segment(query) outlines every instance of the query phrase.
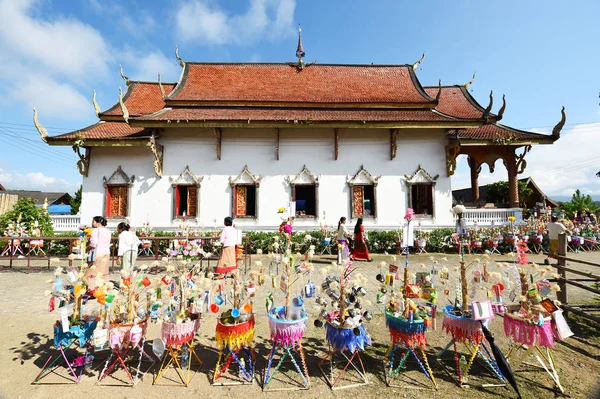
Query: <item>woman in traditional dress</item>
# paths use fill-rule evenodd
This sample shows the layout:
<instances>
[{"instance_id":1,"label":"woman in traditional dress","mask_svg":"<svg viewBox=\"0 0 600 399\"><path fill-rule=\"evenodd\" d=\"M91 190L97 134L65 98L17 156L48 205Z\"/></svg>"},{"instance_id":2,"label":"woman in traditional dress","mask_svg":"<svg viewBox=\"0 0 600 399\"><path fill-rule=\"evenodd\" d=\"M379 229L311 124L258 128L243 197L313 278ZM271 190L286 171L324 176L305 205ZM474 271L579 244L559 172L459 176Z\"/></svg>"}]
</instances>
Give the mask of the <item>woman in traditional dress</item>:
<instances>
[{"instance_id":1,"label":"woman in traditional dress","mask_svg":"<svg viewBox=\"0 0 600 399\"><path fill-rule=\"evenodd\" d=\"M237 268L236 252L237 232L233 226L233 219L227 216L224 220L225 227L222 232L220 237L220 241L222 245L222 249L220 257L217 264L215 272L221 274L231 272Z\"/></svg>"},{"instance_id":2,"label":"woman in traditional dress","mask_svg":"<svg viewBox=\"0 0 600 399\"><path fill-rule=\"evenodd\" d=\"M89 272L89 267L85 275L99 275L108 276L109 270L110 245L111 237L111 232L106 228L107 220L101 216L94 216L92 223L92 231L88 249L89 253L88 260L88 266L95 266L95 273Z\"/></svg>"},{"instance_id":3,"label":"woman in traditional dress","mask_svg":"<svg viewBox=\"0 0 600 399\"><path fill-rule=\"evenodd\" d=\"M342 264L342 260L346 260L348 258L349 250L348 241L350 235L346 227L346 217L341 217L338 226L336 238L338 245L338 251L337 264L340 265Z\"/></svg>"},{"instance_id":4,"label":"woman in traditional dress","mask_svg":"<svg viewBox=\"0 0 600 399\"><path fill-rule=\"evenodd\" d=\"M369 261L373 261L369 254L365 238L365 232L364 227L362 223L363 221L362 217L358 217L354 230L354 244L352 254L352 259L354 260Z\"/></svg>"},{"instance_id":5,"label":"woman in traditional dress","mask_svg":"<svg viewBox=\"0 0 600 399\"><path fill-rule=\"evenodd\" d=\"M122 268L130 273L133 271L133 268L137 259L138 249L140 242L136 234L130 231L130 225L122 221L117 227L117 230L119 234L118 245L118 252L117 265L122 265Z\"/></svg>"}]
</instances>

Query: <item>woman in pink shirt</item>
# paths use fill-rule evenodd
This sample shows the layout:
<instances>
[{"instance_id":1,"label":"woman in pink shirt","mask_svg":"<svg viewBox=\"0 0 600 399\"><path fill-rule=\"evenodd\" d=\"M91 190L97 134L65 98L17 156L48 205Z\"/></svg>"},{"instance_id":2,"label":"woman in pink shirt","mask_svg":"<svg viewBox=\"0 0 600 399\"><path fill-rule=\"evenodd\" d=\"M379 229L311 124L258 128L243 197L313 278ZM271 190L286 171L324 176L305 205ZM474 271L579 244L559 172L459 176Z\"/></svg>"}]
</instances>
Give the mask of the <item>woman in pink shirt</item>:
<instances>
[{"instance_id":1,"label":"woman in pink shirt","mask_svg":"<svg viewBox=\"0 0 600 399\"><path fill-rule=\"evenodd\" d=\"M87 273L92 274L108 276L109 266L111 232L105 227L107 224L107 220L101 216L93 217L92 226L93 227L89 245L92 252L88 258L89 266L95 265L96 269L95 273Z\"/></svg>"},{"instance_id":2,"label":"woman in pink shirt","mask_svg":"<svg viewBox=\"0 0 600 399\"><path fill-rule=\"evenodd\" d=\"M222 245L222 249L220 257L217 264L215 272L219 274L231 272L237 268L236 253L237 232L233 226L233 219L227 216L224 220L225 227L222 232L220 237L220 241Z\"/></svg>"}]
</instances>

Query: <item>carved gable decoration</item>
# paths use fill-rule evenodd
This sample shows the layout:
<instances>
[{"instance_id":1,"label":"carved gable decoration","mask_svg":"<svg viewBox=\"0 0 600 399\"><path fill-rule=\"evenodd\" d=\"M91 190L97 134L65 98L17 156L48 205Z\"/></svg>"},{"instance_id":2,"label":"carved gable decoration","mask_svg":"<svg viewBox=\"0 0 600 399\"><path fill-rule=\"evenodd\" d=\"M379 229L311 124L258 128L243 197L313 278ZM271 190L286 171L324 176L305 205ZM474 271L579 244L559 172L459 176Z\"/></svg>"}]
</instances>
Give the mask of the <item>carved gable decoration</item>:
<instances>
[{"instance_id":1,"label":"carved gable decoration","mask_svg":"<svg viewBox=\"0 0 600 399\"><path fill-rule=\"evenodd\" d=\"M190 171L189 166L187 166L184 170L176 179L170 178L171 184L174 187L178 185L189 185L200 186L204 176L197 176Z\"/></svg>"},{"instance_id":2,"label":"carved gable decoration","mask_svg":"<svg viewBox=\"0 0 600 399\"><path fill-rule=\"evenodd\" d=\"M439 175L432 177L429 173L425 171L420 164L418 168L411 176L405 175L406 182L411 184L420 183L435 183L439 176Z\"/></svg>"},{"instance_id":3,"label":"carved gable decoration","mask_svg":"<svg viewBox=\"0 0 600 399\"><path fill-rule=\"evenodd\" d=\"M120 164L117 169L109 178L103 177L104 185L105 187L111 185L125 185L129 186L133 185L134 179L134 174L130 177L123 171Z\"/></svg>"},{"instance_id":4,"label":"carved gable decoration","mask_svg":"<svg viewBox=\"0 0 600 399\"><path fill-rule=\"evenodd\" d=\"M231 186L238 185L259 185L261 181L261 176L253 175L248 169L247 164L241 173L235 178L229 177L229 181Z\"/></svg>"},{"instance_id":5,"label":"carved gable decoration","mask_svg":"<svg viewBox=\"0 0 600 399\"><path fill-rule=\"evenodd\" d=\"M362 164L360 170L351 178L347 178L347 183L350 185L377 185L378 181L381 176L374 176L365 169Z\"/></svg>"},{"instance_id":6,"label":"carved gable decoration","mask_svg":"<svg viewBox=\"0 0 600 399\"><path fill-rule=\"evenodd\" d=\"M292 178L291 176L286 179L290 185L314 184L317 185L318 183L318 177L314 175L304 166L302 170L299 174Z\"/></svg>"}]
</instances>

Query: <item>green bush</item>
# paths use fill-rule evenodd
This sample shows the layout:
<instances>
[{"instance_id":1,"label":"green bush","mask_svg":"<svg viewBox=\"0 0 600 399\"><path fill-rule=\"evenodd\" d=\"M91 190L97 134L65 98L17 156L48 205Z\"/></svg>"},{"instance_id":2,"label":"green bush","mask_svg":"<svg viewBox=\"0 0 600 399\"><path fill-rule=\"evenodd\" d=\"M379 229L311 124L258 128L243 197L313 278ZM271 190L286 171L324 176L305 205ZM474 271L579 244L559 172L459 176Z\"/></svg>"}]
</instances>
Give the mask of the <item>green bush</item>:
<instances>
[{"instance_id":1,"label":"green bush","mask_svg":"<svg viewBox=\"0 0 600 399\"><path fill-rule=\"evenodd\" d=\"M42 236L53 236L53 222L47 211L40 207L37 207L32 198L19 198L19 199L12 209L8 212L0 216L0 233L5 231L11 222L14 226L20 216L21 225L25 226L28 235L29 235L36 220L38 221L40 231Z\"/></svg>"}]
</instances>

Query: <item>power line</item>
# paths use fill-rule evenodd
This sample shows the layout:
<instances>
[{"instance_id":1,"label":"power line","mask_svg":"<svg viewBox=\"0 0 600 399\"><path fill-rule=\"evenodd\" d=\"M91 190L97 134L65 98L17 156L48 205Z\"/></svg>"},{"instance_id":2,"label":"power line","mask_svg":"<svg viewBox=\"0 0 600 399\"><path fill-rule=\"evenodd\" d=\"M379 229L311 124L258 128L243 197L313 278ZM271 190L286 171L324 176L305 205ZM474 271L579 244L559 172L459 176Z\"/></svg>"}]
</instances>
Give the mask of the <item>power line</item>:
<instances>
[{"instance_id":1,"label":"power line","mask_svg":"<svg viewBox=\"0 0 600 399\"><path fill-rule=\"evenodd\" d=\"M4 142L12 146L20 149L28 153L44 159L48 161L63 164L61 165L72 167L73 165L68 163L60 158L56 159L51 157L51 155L44 154L31 151L31 149L22 146L10 140L7 140L2 137L0 137L0 141Z\"/></svg>"},{"instance_id":2,"label":"power line","mask_svg":"<svg viewBox=\"0 0 600 399\"><path fill-rule=\"evenodd\" d=\"M30 138L23 137L10 131L4 127L0 126L0 133L4 133L6 135L14 138L20 140L26 140L30 143L25 144L25 145L29 144L34 146L41 151L43 151L58 156L64 157L66 154L58 150L41 143L39 140L35 140Z\"/></svg>"}]
</instances>

